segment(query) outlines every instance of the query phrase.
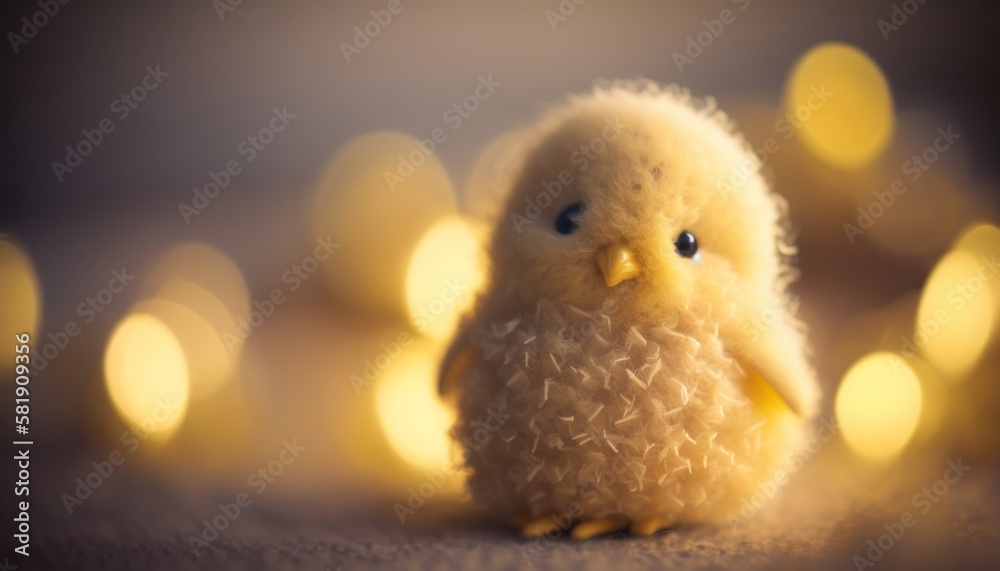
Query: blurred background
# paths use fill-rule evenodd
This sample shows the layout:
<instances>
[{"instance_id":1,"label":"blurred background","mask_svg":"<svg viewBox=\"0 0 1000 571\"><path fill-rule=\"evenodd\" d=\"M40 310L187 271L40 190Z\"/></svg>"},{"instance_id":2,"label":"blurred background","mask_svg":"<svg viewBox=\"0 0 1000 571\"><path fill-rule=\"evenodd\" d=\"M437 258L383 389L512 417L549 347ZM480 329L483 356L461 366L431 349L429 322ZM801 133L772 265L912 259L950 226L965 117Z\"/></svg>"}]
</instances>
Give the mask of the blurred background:
<instances>
[{"instance_id":1,"label":"blurred background","mask_svg":"<svg viewBox=\"0 0 1000 571\"><path fill-rule=\"evenodd\" d=\"M856 564L907 509L919 515L913 538L880 547L887 566L941 563L974 566L996 558L1000 494L995 468L1000 457L1000 306L998 196L995 11L973 2L614 2L206 1L193 3L5 3L4 177L0 206L0 359L14 369L14 332L31 333L32 529L42 561L55 566L76 557L110 566L157 568L233 565L302 568L400 567L414 556L460 567L522 566L519 540L467 505L445 434L452 414L434 395L435 369L456 321L484 279L478 254L498 198L492 185L518 130L567 94L589 91L597 80L644 77L715 98L745 134L789 208L801 277L795 285L826 394L821 421L835 427L836 437L803 454L804 472L760 517L769 524L699 534L715 564L726 566L750 537L765 562L793 555L838 568ZM960 459L971 470L924 515L912 499ZM598 562L618 547L597 541L578 548L566 539L548 546L550 561ZM654 542L620 544L665 562L687 541L673 534ZM244 491L254 501L236 521L215 524L220 507ZM4 375L3 390L13 405L14 375ZM469 541L496 551L468 551Z\"/></svg>"}]
</instances>

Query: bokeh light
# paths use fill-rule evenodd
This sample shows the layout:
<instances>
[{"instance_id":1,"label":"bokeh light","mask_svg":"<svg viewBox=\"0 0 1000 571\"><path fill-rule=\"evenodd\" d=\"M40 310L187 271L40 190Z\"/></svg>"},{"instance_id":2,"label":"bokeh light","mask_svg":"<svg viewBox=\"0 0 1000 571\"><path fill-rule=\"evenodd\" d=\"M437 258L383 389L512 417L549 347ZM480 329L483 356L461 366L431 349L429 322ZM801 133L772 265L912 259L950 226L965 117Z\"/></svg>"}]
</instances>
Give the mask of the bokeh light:
<instances>
[{"instance_id":1,"label":"bokeh light","mask_svg":"<svg viewBox=\"0 0 1000 571\"><path fill-rule=\"evenodd\" d=\"M417 244L410 262L406 278L406 294L410 323L419 333L438 339L447 339L452 335L460 317L471 305L484 279L481 257L481 233L458 217L446 217L432 226Z\"/></svg>"},{"instance_id":2,"label":"bokeh light","mask_svg":"<svg viewBox=\"0 0 1000 571\"><path fill-rule=\"evenodd\" d=\"M502 184L510 175L520 142L523 136L520 132L511 131L497 137L487 145L477 158L462 197L463 208L466 213L484 220L492 220L504 205L504 197L502 193Z\"/></svg>"},{"instance_id":3,"label":"bokeh light","mask_svg":"<svg viewBox=\"0 0 1000 571\"><path fill-rule=\"evenodd\" d=\"M995 316L994 304L985 272L990 269L973 255L964 250L953 250L944 256L932 271L924 288L917 314L917 321L912 339L913 345L921 354L947 381L960 381L973 368L988 343Z\"/></svg>"},{"instance_id":4,"label":"bokeh light","mask_svg":"<svg viewBox=\"0 0 1000 571\"><path fill-rule=\"evenodd\" d=\"M237 365L243 346L237 335L237 318L246 316L249 310L249 292L241 271L227 255L213 246L197 242L190 242L176 246L159 259L143 282L142 293L147 297L133 307L133 312L153 315L169 328L182 349L187 366L192 400L203 400L211 396L229 381Z\"/></svg>"},{"instance_id":5,"label":"bokeh light","mask_svg":"<svg viewBox=\"0 0 1000 571\"><path fill-rule=\"evenodd\" d=\"M31 330L30 433L7 437L33 439L30 523L33 555L61 568L300 568L513 567L539 559L540 567L633 560L650 567L817 564L822 567L991 569L1000 550L1000 278L979 276L1000 252L1000 165L991 132L1000 112L991 97L991 6L911 0L880 2L512 2L506 3L212 2L129 3L127 10L81 2L46 16L51 0L35 0L13 9L9 37L19 36L8 93L13 141L0 211L0 329ZM449 435L456 422L478 426L497 395L476 393L474 377L439 392L439 376L454 340L532 317L534 294L550 297L567 328L538 326L537 336L558 344L540 365L530 343L515 355L530 383L544 385L553 370L565 387L623 380L631 387L574 411L545 405L530 414L558 431L538 436L518 411L489 444L528 450L544 463L494 459L518 490L483 490L491 478L469 477L470 444ZM575 237L540 237L566 246L545 261L553 274L595 273L592 249L662 235L660 261L681 272L572 296L533 291L511 263L497 284L495 265L518 253L493 239L526 204L510 192L517 185L565 198L585 194L589 216ZM734 394L675 386L692 368L716 371L740 339L763 337L783 347L770 364L730 355L747 376ZM783 367L819 390L815 419L795 414L767 378ZM663 516L671 526L651 541L631 540L627 528L581 545L573 536L629 517L636 532ZM685 421L721 411L763 421L747 432ZM669 245L683 229L693 231L706 255L701 264L679 257ZM744 258L722 254L761 241L749 254L772 270L765 280L743 279ZM642 391L621 364L630 362L664 382ZM754 189L738 188L748 165L731 157L736 146L754 157ZM665 411L674 431L652 434L643 417ZM550 537L516 541L518 524L530 519ZM678 297L666 290L691 277L711 287ZM522 285L514 308L498 289L509 281ZM9 337L0 350L9 379L15 348ZM972 468L954 487L952 462ZM676 128L646 132L658 115ZM592 363L569 354L582 342Z\"/></svg>"},{"instance_id":6,"label":"bokeh light","mask_svg":"<svg viewBox=\"0 0 1000 571\"><path fill-rule=\"evenodd\" d=\"M234 366L233 352L229 350L216 330L202 315L189 307L169 300L157 298L138 302L134 308L135 312L154 316L170 329L183 351L188 370L192 400L200 400L209 397L221 388L232 377Z\"/></svg>"},{"instance_id":7,"label":"bokeh light","mask_svg":"<svg viewBox=\"0 0 1000 571\"><path fill-rule=\"evenodd\" d=\"M41 306L41 291L35 269L28 255L23 251L7 236L0 240L0 332L11 335L26 332L33 337L40 320ZM11 336L0 347L0 356L4 363L14 363L15 343Z\"/></svg>"},{"instance_id":8,"label":"bokeh light","mask_svg":"<svg viewBox=\"0 0 1000 571\"><path fill-rule=\"evenodd\" d=\"M956 240L955 249L962 249L981 256L987 256L996 255L1000 249L1000 228L988 223L979 223L971 226L961 233L960 237Z\"/></svg>"},{"instance_id":9,"label":"bokeh light","mask_svg":"<svg viewBox=\"0 0 1000 571\"><path fill-rule=\"evenodd\" d=\"M239 268L226 254L213 246L198 242L190 242L176 246L161 258L144 279L142 292L145 297L164 297L206 313L206 304L223 304L227 309L228 316L245 316L249 310L250 303L247 285ZM204 290L200 292L176 283L198 284ZM213 309L208 309L207 319L219 313ZM204 294L207 290L216 301L207 300ZM213 323L218 327L221 323Z\"/></svg>"},{"instance_id":10,"label":"bokeh light","mask_svg":"<svg viewBox=\"0 0 1000 571\"><path fill-rule=\"evenodd\" d=\"M915 445L926 441L937 435L944 423L950 400L950 394L944 382L933 368L919 357L911 357L907 359L907 363L919 379L922 397L921 415L912 440Z\"/></svg>"},{"instance_id":11,"label":"bokeh light","mask_svg":"<svg viewBox=\"0 0 1000 571\"><path fill-rule=\"evenodd\" d=\"M405 281L412 247L431 224L440 217L457 213L457 203L448 174L434 152L429 153L411 136L396 132L375 132L357 138L341 149L331 161L322 179L313 211L312 228L316 236L330 235L343 245L336 253L332 262L323 266L335 294L343 300L380 312L406 316Z\"/></svg>"},{"instance_id":12,"label":"bokeh light","mask_svg":"<svg viewBox=\"0 0 1000 571\"><path fill-rule=\"evenodd\" d=\"M786 89L786 112L797 118L804 142L812 152L831 165L850 170L862 167L879 155L891 138L894 122L892 97L887 81L876 63L862 51L852 46L839 43L826 43L815 47L806 53L795 65Z\"/></svg>"},{"instance_id":13,"label":"bokeh light","mask_svg":"<svg viewBox=\"0 0 1000 571\"><path fill-rule=\"evenodd\" d=\"M418 342L404 349L381 375L376 384L375 405L381 428L395 452L412 465L423 470L440 468L449 460L450 440L447 433L455 419L455 412L441 400L437 393L437 373L441 352L428 342Z\"/></svg>"},{"instance_id":14,"label":"bokeh light","mask_svg":"<svg viewBox=\"0 0 1000 571\"><path fill-rule=\"evenodd\" d=\"M979 223L967 228L956 241L954 249L968 252L981 261L986 260L992 262L1000 252L1000 228L988 223ZM992 279L988 281L994 304L994 309L997 313L993 321L1000 320L1000 279Z\"/></svg>"},{"instance_id":15,"label":"bokeh light","mask_svg":"<svg viewBox=\"0 0 1000 571\"><path fill-rule=\"evenodd\" d=\"M124 318L115 328L108 343L104 358L105 383L111 400L121 417L131 425L135 425L153 438L165 439L180 425L188 405L189 383L187 365L182 347L167 325L151 314L135 313Z\"/></svg>"},{"instance_id":16,"label":"bokeh light","mask_svg":"<svg viewBox=\"0 0 1000 571\"><path fill-rule=\"evenodd\" d=\"M157 289L155 298L179 304L196 312L208 323L219 336L228 333L232 335L236 330L238 316L246 319L247 313L231 314L229 308L233 303L228 304L200 284L184 279L171 279ZM234 345L233 351L238 353L239 345Z\"/></svg>"},{"instance_id":17,"label":"bokeh light","mask_svg":"<svg viewBox=\"0 0 1000 571\"><path fill-rule=\"evenodd\" d=\"M887 461L898 455L913 436L921 415L923 397L919 378L906 360L893 353L880 352L867 355L854 364L845 374L836 395L835 414L844 439L851 449L866 459L879 462Z\"/></svg>"}]
</instances>

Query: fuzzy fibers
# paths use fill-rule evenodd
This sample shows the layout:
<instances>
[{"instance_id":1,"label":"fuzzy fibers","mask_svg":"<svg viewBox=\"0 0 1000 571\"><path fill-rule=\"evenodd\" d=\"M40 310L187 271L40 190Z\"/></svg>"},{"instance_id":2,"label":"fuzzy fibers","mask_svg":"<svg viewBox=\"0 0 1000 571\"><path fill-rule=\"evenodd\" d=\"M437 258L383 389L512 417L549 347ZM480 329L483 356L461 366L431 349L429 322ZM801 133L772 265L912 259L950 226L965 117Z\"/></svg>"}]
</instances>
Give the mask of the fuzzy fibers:
<instances>
[{"instance_id":1,"label":"fuzzy fibers","mask_svg":"<svg viewBox=\"0 0 1000 571\"><path fill-rule=\"evenodd\" d=\"M585 519L620 514L634 520L658 515L679 523L723 520L777 471L803 437L820 398L816 380L807 358L804 332L787 289L795 275L787 259L793 251L783 222L784 202L771 192L748 145L711 101L695 101L685 91L642 82L609 84L556 105L518 136L509 175L496 182L505 196L492 221L494 228L487 254L491 280L457 334L443 367L446 372L462 352L473 356L452 390L460 415L452 433L463 448L471 496L503 517L557 515ZM593 258L596 251L615 245L629 248L642 270L634 278L609 288ZM584 203L576 232L565 236L554 229L557 217L569 204ZM673 244L682 231L693 232L701 248L696 258L681 257Z\"/></svg>"}]
</instances>

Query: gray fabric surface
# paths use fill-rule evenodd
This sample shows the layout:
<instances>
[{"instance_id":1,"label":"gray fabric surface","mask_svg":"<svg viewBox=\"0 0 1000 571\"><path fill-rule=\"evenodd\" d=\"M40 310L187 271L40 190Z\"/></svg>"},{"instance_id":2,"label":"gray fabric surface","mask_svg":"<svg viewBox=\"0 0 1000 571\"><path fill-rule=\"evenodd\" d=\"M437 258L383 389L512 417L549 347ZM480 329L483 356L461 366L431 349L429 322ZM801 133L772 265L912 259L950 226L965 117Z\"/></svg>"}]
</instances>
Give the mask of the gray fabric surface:
<instances>
[{"instance_id":1,"label":"gray fabric surface","mask_svg":"<svg viewBox=\"0 0 1000 571\"><path fill-rule=\"evenodd\" d=\"M819 455L774 501L769 502L740 527L697 527L665 532L646 540L616 535L576 543L565 533L552 540L528 541L457 499L431 502L403 525L393 517L392 504L400 499L392 496L361 496L332 502L328 496L267 495L244 511L209 547L196 556L187 539L220 501L231 501L233 496L224 490L214 494L171 489L148 477L126 474L71 516L56 502L45 502L31 566L22 569L276 569L280 570L423 569L720 569L744 568L857 569L855 555L865 556L869 539L875 540L907 510L915 512L911 498L942 464L896 472L861 486L832 476L843 459L833 451ZM977 466L924 514L916 513L916 522L874 565L880 569L985 569L1000 564L1000 481L992 468Z\"/></svg>"}]
</instances>

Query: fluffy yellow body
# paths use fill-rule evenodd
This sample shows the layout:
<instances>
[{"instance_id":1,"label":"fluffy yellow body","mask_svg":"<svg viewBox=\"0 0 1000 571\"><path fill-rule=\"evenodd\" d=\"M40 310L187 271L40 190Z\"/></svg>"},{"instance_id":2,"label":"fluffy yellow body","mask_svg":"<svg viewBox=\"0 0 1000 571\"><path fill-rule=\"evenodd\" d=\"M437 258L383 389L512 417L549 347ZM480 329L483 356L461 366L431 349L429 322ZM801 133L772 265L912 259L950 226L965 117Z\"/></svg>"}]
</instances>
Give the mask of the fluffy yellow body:
<instances>
[{"instance_id":1,"label":"fluffy yellow body","mask_svg":"<svg viewBox=\"0 0 1000 571\"><path fill-rule=\"evenodd\" d=\"M554 521L591 522L585 534L631 520L636 531L667 523L725 520L759 484L772 477L802 436L817 407L819 391L805 352L805 336L786 288L795 275L787 259L793 251L783 226L784 202L771 192L748 146L711 102L695 102L683 91L640 82L610 85L555 107L522 136L508 180L496 181L508 196L496 218L489 251L490 281L457 335L443 367L443 388L459 405L454 435L465 453L472 496L507 518L555 517ZM538 520L524 528L526 533L549 524Z\"/></svg>"}]
</instances>

